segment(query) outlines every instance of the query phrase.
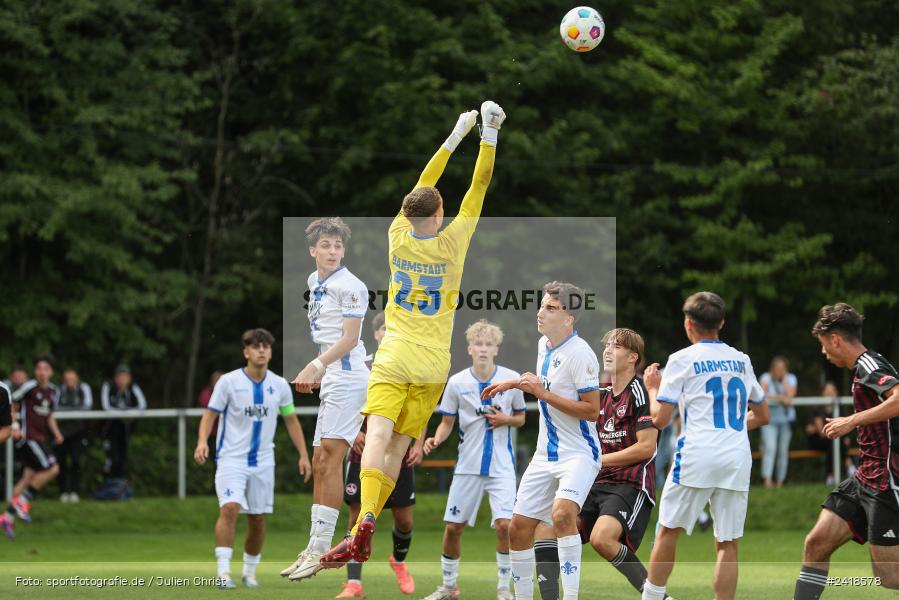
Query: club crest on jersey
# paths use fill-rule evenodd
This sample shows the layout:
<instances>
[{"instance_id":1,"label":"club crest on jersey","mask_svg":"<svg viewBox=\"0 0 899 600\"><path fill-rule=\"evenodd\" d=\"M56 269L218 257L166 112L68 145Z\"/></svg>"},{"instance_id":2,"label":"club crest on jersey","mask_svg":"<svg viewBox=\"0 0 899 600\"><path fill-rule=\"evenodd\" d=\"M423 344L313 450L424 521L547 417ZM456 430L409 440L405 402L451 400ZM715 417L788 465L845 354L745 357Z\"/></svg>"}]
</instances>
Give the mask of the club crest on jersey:
<instances>
[{"instance_id":1,"label":"club crest on jersey","mask_svg":"<svg viewBox=\"0 0 899 600\"><path fill-rule=\"evenodd\" d=\"M590 376L594 375L595 371L593 367L592 366L588 366L586 369L587 374Z\"/></svg>"},{"instance_id":2,"label":"club crest on jersey","mask_svg":"<svg viewBox=\"0 0 899 600\"><path fill-rule=\"evenodd\" d=\"M267 417L269 412L269 408L263 405L252 405L254 406L249 406L244 409L245 416L252 418L262 418Z\"/></svg>"},{"instance_id":3,"label":"club crest on jersey","mask_svg":"<svg viewBox=\"0 0 899 600\"><path fill-rule=\"evenodd\" d=\"M618 418L622 418L626 415L627 408L626 404L623 404L616 409L616 414Z\"/></svg>"},{"instance_id":4,"label":"club crest on jersey","mask_svg":"<svg viewBox=\"0 0 899 600\"><path fill-rule=\"evenodd\" d=\"M561 363L561 359L557 357L553 359L552 364L553 368L557 368L559 367Z\"/></svg>"}]
</instances>

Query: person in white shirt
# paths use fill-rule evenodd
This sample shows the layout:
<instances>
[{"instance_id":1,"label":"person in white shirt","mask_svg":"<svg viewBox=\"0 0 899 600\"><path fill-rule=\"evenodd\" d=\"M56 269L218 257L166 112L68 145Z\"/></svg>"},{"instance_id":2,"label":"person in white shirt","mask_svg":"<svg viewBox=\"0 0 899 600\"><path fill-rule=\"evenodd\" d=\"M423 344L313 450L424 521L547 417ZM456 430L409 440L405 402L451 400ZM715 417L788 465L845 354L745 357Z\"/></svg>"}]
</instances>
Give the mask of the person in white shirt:
<instances>
[{"instance_id":1,"label":"person in white shirt","mask_svg":"<svg viewBox=\"0 0 899 600\"><path fill-rule=\"evenodd\" d=\"M599 362L594 352L574 329L575 322L585 303L585 292L570 283L551 282L544 286L542 302L537 317L537 330L543 335L538 344L537 374L525 373L520 378L491 385L483 392L483 397L491 397L515 387L538 398L540 426L536 451L520 482L510 528L510 553L516 600L531 600L533 596L535 560L533 540L538 523L552 524L557 539L561 581L565 600L577 599L579 590L581 553L581 540L577 528L577 517L601 465L598 437L594 423L600 411Z\"/></svg>"},{"instance_id":2,"label":"person in white shirt","mask_svg":"<svg viewBox=\"0 0 899 600\"><path fill-rule=\"evenodd\" d=\"M717 558L713 591L717 600L733 599L737 583L737 540L743 535L752 462L748 431L769 422L769 411L749 357L721 341L718 335L724 324L725 305L720 296L711 292L699 292L687 298L683 307L685 332L692 345L670 355L663 374L656 363L646 369L643 379L649 393L653 423L658 429L667 425L676 405L682 417L682 433L677 441L675 457L659 503L659 527L651 555L642 600L661 600L666 597L667 581L673 569L677 540L681 530L691 534L700 512L709 503L714 524Z\"/></svg>"},{"instance_id":3,"label":"person in white shirt","mask_svg":"<svg viewBox=\"0 0 899 600\"><path fill-rule=\"evenodd\" d=\"M523 393L515 388L498 394L492 400L481 398L481 393L495 381L519 379L519 373L494 363L504 336L501 328L482 319L467 328L468 352L472 360L472 366L450 377L437 411L444 416L433 436L424 441L424 453L429 454L448 438L458 417L460 437L458 455L444 515L445 527L441 560L443 580L442 585L424 600L451 600L460 594L457 582L461 552L461 539L466 525L474 526L480 504L485 493L489 496L493 525L497 536L496 554L498 569L497 600L512 600L510 588L511 566L509 555L509 526L516 495L516 478L511 429L525 423L525 406Z\"/></svg>"},{"instance_id":4,"label":"person in white shirt","mask_svg":"<svg viewBox=\"0 0 899 600\"><path fill-rule=\"evenodd\" d=\"M313 464L314 480L310 535L306 545L291 565L281 571L281 575L295 581L314 575L321 567L319 559L331 546L343 497L343 461L361 428L363 418L360 412L365 400L370 371L365 364L366 353L361 337L362 324L368 305L368 288L342 264L351 229L338 217L316 219L305 230L310 254L315 260L316 270L309 275L308 315L312 339L319 347L317 356L304 367L292 382L298 392L308 393L320 382L320 403L313 443Z\"/></svg>"},{"instance_id":5,"label":"person in white shirt","mask_svg":"<svg viewBox=\"0 0 899 600\"><path fill-rule=\"evenodd\" d=\"M215 486L221 510L215 528L217 568L220 588L234 588L235 584L229 572L237 518L240 513L247 514L248 522L243 561L243 584L248 587L259 587L254 571L260 561L265 532L264 515L273 511L275 462L274 453L274 439L278 414L282 417L290 437L299 454L298 469L307 482L312 472L303 432L295 412L292 392L286 380L267 369L272 356L273 335L265 329L250 329L241 336L246 366L223 375L216 384L210 401L200 423L194 458L202 466L210 455L207 440L214 423L221 416L215 457L216 465Z\"/></svg>"}]
</instances>

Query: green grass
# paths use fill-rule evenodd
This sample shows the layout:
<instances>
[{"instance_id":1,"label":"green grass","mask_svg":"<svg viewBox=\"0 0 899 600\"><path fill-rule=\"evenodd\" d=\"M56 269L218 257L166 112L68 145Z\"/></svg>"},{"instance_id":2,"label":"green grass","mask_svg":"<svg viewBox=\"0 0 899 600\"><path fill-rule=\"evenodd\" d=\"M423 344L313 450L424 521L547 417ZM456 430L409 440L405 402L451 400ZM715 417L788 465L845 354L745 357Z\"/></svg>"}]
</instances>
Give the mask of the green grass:
<instances>
[{"instance_id":1,"label":"green grass","mask_svg":"<svg viewBox=\"0 0 899 600\"><path fill-rule=\"evenodd\" d=\"M276 511L267 521L268 533L258 573L263 589L223 591L193 583L193 578L214 576L212 528L218 509L214 497L194 497L181 501L159 498L140 499L125 503L84 502L70 506L40 497L33 508L34 523L17 526L18 539L12 543L0 540L0 597L31 598L217 598L300 598L307 600L332 598L340 588L344 571L327 571L302 583L289 583L276 575L292 559L308 535L309 495L283 495L276 498ZM751 491L747 534L740 543L740 580L737 597L749 599L790 598L798 570L804 535L814 522L827 489L820 485L790 487L774 491L755 488ZM426 494L417 498L415 536L408 561L417 584L416 599L428 594L440 583L440 556L445 496ZM494 534L486 525L488 508L484 502L478 526L465 532L459 582L464 599L495 599ZM678 599L710 598L714 555L711 532L682 537L669 590ZM613 600L639 597L615 570L586 547L580 597ZM390 550L389 517L383 518L373 553L363 572L367 597L372 600L402 598L386 562ZM850 543L836 554L830 573L835 576L871 576L867 549ZM71 587L50 589L48 579L71 577L144 579L144 587ZM825 598L871 599L896 597L895 593L875 587L841 587L827 591ZM16 577L35 577L44 583L40 586L16 585ZM652 536L650 530L639 553L644 561L648 559ZM242 546L237 542L232 572L239 575ZM189 584L180 587L155 578L184 578ZM243 522L237 536L242 540Z\"/></svg>"}]
</instances>

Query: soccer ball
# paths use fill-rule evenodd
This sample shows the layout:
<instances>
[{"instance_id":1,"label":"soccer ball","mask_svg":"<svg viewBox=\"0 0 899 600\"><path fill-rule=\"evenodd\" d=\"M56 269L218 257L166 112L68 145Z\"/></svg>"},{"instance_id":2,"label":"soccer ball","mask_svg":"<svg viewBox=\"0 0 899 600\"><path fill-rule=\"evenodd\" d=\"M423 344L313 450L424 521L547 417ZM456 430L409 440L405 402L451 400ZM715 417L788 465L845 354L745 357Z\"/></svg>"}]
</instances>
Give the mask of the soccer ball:
<instances>
[{"instance_id":1,"label":"soccer ball","mask_svg":"<svg viewBox=\"0 0 899 600\"><path fill-rule=\"evenodd\" d=\"M579 52L586 52L592 50L602 41L605 31L605 24L600 14L591 7L581 6L571 10L563 17L560 27L560 34L564 43L572 50Z\"/></svg>"}]
</instances>

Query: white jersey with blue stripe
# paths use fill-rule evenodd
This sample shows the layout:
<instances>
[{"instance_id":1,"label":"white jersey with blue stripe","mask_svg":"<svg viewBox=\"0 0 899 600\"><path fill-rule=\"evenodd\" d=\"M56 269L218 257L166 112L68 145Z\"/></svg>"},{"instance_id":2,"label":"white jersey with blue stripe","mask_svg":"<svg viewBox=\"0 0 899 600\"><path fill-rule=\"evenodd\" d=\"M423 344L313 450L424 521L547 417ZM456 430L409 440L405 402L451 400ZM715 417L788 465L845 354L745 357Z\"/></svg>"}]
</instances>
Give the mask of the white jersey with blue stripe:
<instances>
[{"instance_id":1,"label":"white jersey with blue stripe","mask_svg":"<svg viewBox=\"0 0 899 600\"><path fill-rule=\"evenodd\" d=\"M514 454L511 438L511 427L505 426L488 430L488 422L484 416L486 408L493 406L498 407L500 411L509 415L525 412L524 396L520 390L514 389L498 394L493 399L481 400L481 392L493 383L521 377L518 372L497 365L492 376L486 381L479 380L470 368L455 374L449 378L437 412L457 417L459 426L459 437L458 456L454 473L459 474L515 478Z\"/></svg>"},{"instance_id":2,"label":"white jersey with blue stripe","mask_svg":"<svg viewBox=\"0 0 899 600\"><path fill-rule=\"evenodd\" d=\"M319 345L320 353L324 353L343 336L343 323L345 318L364 318L368 305L368 290L364 283L351 273L344 265L333 273L320 281L317 271L310 274L308 281L309 290L308 315L313 341ZM344 356L328 365L328 370L356 370L363 369L366 355L360 327L360 339L355 347Z\"/></svg>"},{"instance_id":3,"label":"white jersey with blue stripe","mask_svg":"<svg viewBox=\"0 0 899 600\"><path fill-rule=\"evenodd\" d=\"M545 336L540 339L538 347L537 373L548 390L567 399L578 401L581 393L599 390L599 363L595 354L588 344L575 332L556 347L549 347L549 340ZM553 462L570 458L576 455L587 456L598 462L600 458L600 447L594 422L576 418L561 411L540 400L538 402L540 414L539 434L535 456Z\"/></svg>"},{"instance_id":4,"label":"white jersey with blue stripe","mask_svg":"<svg viewBox=\"0 0 899 600\"><path fill-rule=\"evenodd\" d=\"M682 434L677 440L674 460L670 477L674 483L697 488L720 488L739 491L748 491L752 463L751 452L746 425L749 402L758 403L764 401L764 394L757 380L749 356L719 340L703 340L669 356L663 373L657 401L678 405L682 420Z\"/></svg>"},{"instance_id":5,"label":"white jersey with blue stripe","mask_svg":"<svg viewBox=\"0 0 899 600\"><path fill-rule=\"evenodd\" d=\"M221 376L214 389L207 408L221 414L216 449L216 465L255 467L265 467L274 465L274 436L281 407L293 407L293 398L290 386L284 378L268 371L261 382L256 382L241 368Z\"/></svg>"}]
</instances>

